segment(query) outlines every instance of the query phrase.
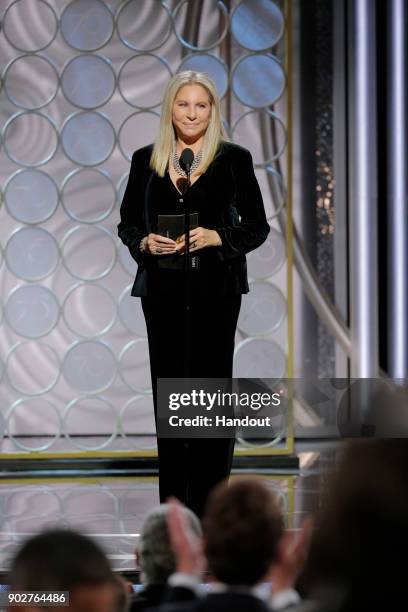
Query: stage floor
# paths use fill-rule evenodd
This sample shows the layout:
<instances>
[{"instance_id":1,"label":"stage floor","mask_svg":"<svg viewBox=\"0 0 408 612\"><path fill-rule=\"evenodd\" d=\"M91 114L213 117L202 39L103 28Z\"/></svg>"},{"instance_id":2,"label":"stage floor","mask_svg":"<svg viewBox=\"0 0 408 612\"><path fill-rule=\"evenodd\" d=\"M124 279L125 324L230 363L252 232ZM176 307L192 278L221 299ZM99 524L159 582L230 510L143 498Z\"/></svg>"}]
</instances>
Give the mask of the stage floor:
<instances>
[{"instance_id":1,"label":"stage floor","mask_svg":"<svg viewBox=\"0 0 408 612\"><path fill-rule=\"evenodd\" d=\"M115 478L82 478L65 476L64 478L40 479L2 479L0 486L0 571L7 571L11 556L22 540L46 527L70 527L94 536L107 552L114 568L119 571L137 571L134 553L143 519L149 510L158 503L158 484L156 478L131 477ZM264 470L259 474L279 495L288 527L298 529L304 517L318 506L325 484L327 471L333 464L336 453L332 448L319 449L308 444L308 449L299 453L300 469L296 474L271 474Z\"/></svg>"}]
</instances>

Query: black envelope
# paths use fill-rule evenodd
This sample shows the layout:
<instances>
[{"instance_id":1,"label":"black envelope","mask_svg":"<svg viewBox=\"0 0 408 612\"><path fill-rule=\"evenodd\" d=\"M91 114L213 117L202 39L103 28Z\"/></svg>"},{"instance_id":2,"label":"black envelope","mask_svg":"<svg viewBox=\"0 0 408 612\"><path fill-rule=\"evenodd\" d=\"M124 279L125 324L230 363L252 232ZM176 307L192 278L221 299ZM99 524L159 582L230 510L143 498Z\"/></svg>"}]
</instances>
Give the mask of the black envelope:
<instances>
[{"instance_id":1,"label":"black envelope","mask_svg":"<svg viewBox=\"0 0 408 612\"><path fill-rule=\"evenodd\" d=\"M158 222L157 233L162 236L165 236L173 240L175 240L184 234L184 228L185 214L178 214L176 215L158 215ZM185 265L184 260L185 258L183 254L176 253L174 254L158 257L158 267L161 268L183 270ZM190 213L189 217L190 221L190 229L195 229L198 225L198 213ZM198 269L198 257L195 255L191 257L191 269L195 270Z\"/></svg>"}]
</instances>

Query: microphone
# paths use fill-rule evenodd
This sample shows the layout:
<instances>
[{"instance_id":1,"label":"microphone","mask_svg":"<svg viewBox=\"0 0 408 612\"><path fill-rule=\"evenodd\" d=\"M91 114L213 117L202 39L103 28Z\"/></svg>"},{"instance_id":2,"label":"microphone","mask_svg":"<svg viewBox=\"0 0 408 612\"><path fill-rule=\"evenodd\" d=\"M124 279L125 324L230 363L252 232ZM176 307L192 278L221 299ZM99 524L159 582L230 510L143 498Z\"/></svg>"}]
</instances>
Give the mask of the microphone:
<instances>
[{"instance_id":1,"label":"microphone","mask_svg":"<svg viewBox=\"0 0 408 612\"><path fill-rule=\"evenodd\" d=\"M188 174L190 173L191 165L192 164L194 159L194 155L193 151L189 148L185 148L182 152L180 157L179 162L184 171Z\"/></svg>"}]
</instances>

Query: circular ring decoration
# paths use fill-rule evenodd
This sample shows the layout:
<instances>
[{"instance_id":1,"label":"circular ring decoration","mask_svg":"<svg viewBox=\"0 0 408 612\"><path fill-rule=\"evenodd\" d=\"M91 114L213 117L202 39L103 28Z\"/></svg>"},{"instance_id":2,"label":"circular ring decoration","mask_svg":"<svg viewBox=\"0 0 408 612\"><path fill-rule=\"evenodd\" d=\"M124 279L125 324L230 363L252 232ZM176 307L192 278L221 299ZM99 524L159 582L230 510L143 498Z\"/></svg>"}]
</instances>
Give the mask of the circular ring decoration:
<instances>
[{"instance_id":1,"label":"circular ring decoration","mask_svg":"<svg viewBox=\"0 0 408 612\"><path fill-rule=\"evenodd\" d=\"M129 332L145 338L147 335L146 325L140 300L136 300L131 295L132 285L128 285L120 295L118 303L118 312L120 319Z\"/></svg>"},{"instance_id":2,"label":"circular ring decoration","mask_svg":"<svg viewBox=\"0 0 408 612\"><path fill-rule=\"evenodd\" d=\"M63 257L63 264L71 275L79 280L88 281L93 281L98 280L106 276L113 268L116 262L117 254L115 243L111 234L105 227L97 225L90 226L78 226L73 228L67 232L63 239L61 248ZM89 271L84 275L84 261ZM92 245L91 250L88 245ZM99 246L98 251L95 246Z\"/></svg>"},{"instance_id":3,"label":"circular ring decoration","mask_svg":"<svg viewBox=\"0 0 408 612\"><path fill-rule=\"evenodd\" d=\"M122 379L134 392L142 394L147 394L151 393L148 344L147 339L143 338L131 341L127 343L120 353L119 358L120 369L119 370Z\"/></svg>"},{"instance_id":4,"label":"circular ring decoration","mask_svg":"<svg viewBox=\"0 0 408 612\"><path fill-rule=\"evenodd\" d=\"M4 126L2 135L5 151L10 160L19 165L31 168L40 166L49 162L54 156L58 148L59 140L58 130L53 120L49 117L35 110L33 111L21 111L11 116L7 121ZM54 143L49 146L49 151L40 161L36 161L34 156L30 159L23 159L12 153L7 142L7 134L12 125L14 129L13 140L14 147L18 150L24 147L30 151L36 151L44 145L44 140L47 136L47 129L48 127L49 137L54 139ZM18 123L29 117L38 117L39 121L44 124L40 129L36 129L32 126L24 127L26 126L18 127Z\"/></svg>"},{"instance_id":5,"label":"circular ring decoration","mask_svg":"<svg viewBox=\"0 0 408 612\"><path fill-rule=\"evenodd\" d=\"M231 79L233 93L242 104L252 108L261 108L269 106L275 103L281 96L285 88L286 80L284 71L278 60L270 54L251 54L239 59L232 70Z\"/></svg>"},{"instance_id":6,"label":"circular ring decoration","mask_svg":"<svg viewBox=\"0 0 408 612\"><path fill-rule=\"evenodd\" d=\"M270 191L272 196L271 200L272 210L266 204L266 213L268 222L270 222L279 214L286 204L286 189L281 175L271 166L267 166L262 169L257 169L256 173L260 182L261 183L266 180L267 186Z\"/></svg>"},{"instance_id":7,"label":"circular ring decoration","mask_svg":"<svg viewBox=\"0 0 408 612\"><path fill-rule=\"evenodd\" d=\"M157 1L153 3L149 0L142 6L142 0L138 0L137 5L133 0L129 0L121 5L116 14L117 33L119 38L123 44L137 52L151 52L161 47L168 39L172 30L172 15L166 3ZM131 37L139 42L146 36L146 32L156 32L160 26L159 39L155 42L150 42L141 46L134 44L130 39ZM133 26L139 23L139 27L134 33L124 31ZM164 27L161 27L161 20L166 20ZM146 9L150 9L150 13L146 14Z\"/></svg>"},{"instance_id":8,"label":"circular ring decoration","mask_svg":"<svg viewBox=\"0 0 408 612\"><path fill-rule=\"evenodd\" d=\"M10 176L5 184L4 193L4 201L9 214L18 221L27 224L32 224L43 223L52 216L57 208L59 199L58 187L54 179L48 174L41 170L20 169Z\"/></svg>"},{"instance_id":9,"label":"circular ring decoration","mask_svg":"<svg viewBox=\"0 0 408 612\"><path fill-rule=\"evenodd\" d=\"M119 499L114 489L103 488L98 485L87 485L83 484L79 490L65 489L61 492L61 498L62 506L67 509L63 511L64 518L77 520L82 516L89 514L90 516L117 517L120 511ZM95 500L97 500L98 513L94 511L95 506L89 505ZM88 399L83 397L76 400L77 401ZM88 401L92 401L91 397Z\"/></svg>"},{"instance_id":10,"label":"circular ring decoration","mask_svg":"<svg viewBox=\"0 0 408 612\"><path fill-rule=\"evenodd\" d=\"M234 353L234 377L241 378L269 378L280 379L284 377L286 370L286 357L283 351L274 341L260 338L248 338L236 346Z\"/></svg>"},{"instance_id":11,"label":"circular ring decoration","mask_svg":"<svg viewBox=\"0 0 408 612\"><path fill-rule=\"evenodd\" d=\"M151 450L156 448L155 430L153 396L144 394L132 397L127 401L121 409L119 414L120 432L121 436L127 440L131 444L132 448L136 448L142 450ZM134 441L129 433L126 432L125 421L127 416L130 412L130 407L135 403L135 410L136 414L134 418L133 425L137 432L141 430L145 433L153 434L153 444L141 444ZM128 417L129 421L132 417Z\"/></svg>"},{"instance_id":12,"label":"circular ring decoration","mask_svg":"<svg viewBox=\"0 0 408 612\"><path fill-rule=\"evenodd\" d=\"M108 5L100 0L72 0L64 9L61 15L60 22L60 27L61 33L66 43L73 48L77 50L86 52L98 50L107 44L113 36L114 28L114 17Z\"/></svg>"},{"instance_id":13,"label":"circular ring decoration","mask_svg":"<svg viewBox=\"0 0 408 612\"><path fill-rule=\"evenodd\" d=\"M32 484L22 487L15 487L7 498L4 510L4 515L15 522L19 523L33 518L40 519L44 518L48 520L51 515L64 516L63 508L58 494L55 489L50 489L48 485ZM19 530L15 529L12 533L18 534ZM38 519L37 522L37 529L38 527Z\"/></svg>"},{"instance_id":14,"label":"circular ring decoration","mask_svg":"<svg viewBox=\"0 0 408 612\"><path fill-rule=\"evenodd\" d=\"M85 53L72 58L67 62L62 71L61 76L61 87L65 97L71 104L83 109L95 109L107 103L114 94L116 85L116 76L111 62L105 58L99 55L89 53Z\"/></svg>"},{"instance_id":15,"label":"circular ring decoration","mask_svg":"<svg viewBox=\"0 0 408 612\"><path fill-rule=\"evenodd\" d=\"M116 138L115 131L109 119L103 113L96 111L79 111L69 116L64 122L61 132L61 143L64 153L70 160L76 164L84 166L95 166L100 164L107 160L113 152L116 142Z\"/></svg>"},{"instance_id":16,"label":"circular ring decoration","mask_svg":"<svg viewBox=\"0 0 408 612\"><path fill-rule=\"evenodd\" d=\"M7 243L5 251L5 257L8 268L14 275L29 282L38 281L48 276L54 271L58 264L60 257L60 253L58 243L52 234L43 228L37 227L30 227L18 229L12 234Z\"/></svg>"},{"instance_id":17,"label":"circular ring decoration","mask_svg":"<svg viewBox=\"0 0 408 612\"><path fill-rule=\"evenodd\" d=\"M243 300L238 322L238 327L241 332L249 336L260 336L269 334L273 332L281 326L286 316L286 301L280 289L271 283L259 281L254 281L249 284L250 293Z\"/></svg>"},{"instance_id":18,"label":"circular ring decoration","mask_svg":"<svg viewBox=\"0 0 408 612\"><path fill-rule=\"evenodd\" d=\"M279 7L272 0L242 0L233 10L231 17L231 31L238 44L250 51L265 51L277 44L283 35L284 29L284 17Z\"/></svg>"},{"instance_id":19,"label":"circular ring decoration","mask_svg":"<svg viewBox=\"0 0 408 612\"><path fill-rule=\"evenodd\" d=\"M117 195L115 185L109 174L105 171L98 168L81 168L73 170L64 179L61 186L61 199L62 205L65 211L70 218L75 221L86 224L91 224L98 223L108 217L114 208L117 200Z\"/></svg>"},{"instance_id":20,"label":"circular ring decoration","mask_svg":"<svg viewBox=\"0 0 408 612\"><path fill-rule=\"evenodd\" d=\"M69 289L63 299L62 306L62 316L68 328L75 334L83 338L94 338L102 335L108 332L113 326L116 320L117 310L115 301L112 295L108 289L100 285L93 283L80 283Z\"/></svg>"},{"instance_id":21,"label":"circular ring decoration","mask_svg":"<svg viewBox=\"0 0 408 612\"><path fill-rule=\"evenodd\" d=\"M67 383L73 388L82 393L90 394L102 392L109 388L112 384L116 376L117 366L115 357L110 347L102 341L90 340L81 340L73 343L65 355L63 361L61 371Z\"/></svg>"},{"instance_id":22,"label":"circular ring decoration","mask_svg":"<svg viewBox=\"0 0 408 612\"><path fill-rule=\"evenodd\" d=\"M29 339L39 338L48 334L55 328L58 322L60 314L60 310L58 300L52 291L46 287L39 285L21 285L14 288L10 293L7 299L5 307L5 318L8 325L18 334Z\"/></svg>"},{"instance_id":23,"label":"circular ring decoration","mask_svg":"<svg viewBox=\"0 0 408 612\"><path fill-rule=\"evenodd\" d=\"M127 184L129 175L129 172L125 172L121 177L118 182L116 187L117 195L117 201L119 205L120 205L123 199Z\"/></svg>"},{"instance_id":24,"label":"circular ring decoration","mask_svg":"<svg viewBox=\"0 0 408 612\"><path fill-rule=\"evenodd\" d=\"M216 4L221 14L225 21L225 25L221 34L214 42L206 46L196 46L185 40L178 30L176 24L177 17L182 6L188 2L192 5L196 0L181 0L174 10L173 15L174 31L180 43L186 48L192 51L208 51L216 47L221 44L228 32L229 26L229 14L227 8L222 0L217 0ZM200 2L203 0L197 0Z\"/></svg>"},{"instance_id":25,"label":"circular ring decoration","mask_svg":"<svg viewBox=\"0 0 408 612\"><path fill-rule=\"evenodd\" d=\"M11 103L25 110L37 110L46 106L52 102L57 94L59 85L59 79L58 72L51 60L44 56L28 54L24 54L11 60L4 69L2 78L4 85L4 90L7 97ZM23 97L30 95L31 99L30 103L23 103ZM33 98L38 98L34 101L33 102Z\"/></svg>"},{"instance_id":26,"label":"circular ring decoration","mask_svg":"<svg viewBox=\"0 0 408 612\"><path fill-rule=\"evenodd\" d=\"M160 105L162 100L162 95L169 79L172 75L171 69L166 60L152 53L140 53L126 60L120 69L118 76L117 86L120 93L125 102L132 106L143 110L147 110Z\"/></svg>"},{"instance_id":27,"label":"circular ring decoration","mask_svg":"<svg viewBox=\"0 0 408 612\"><path fill-rule=\"evenodd\" d=\"M123 268L128 274L134 278L136 274L137 270L137 264L130 254L129 250L119 239L118 244L118 258Z\"/></svg>"},{"instance_id":28,"label":"circular ring decoration","mask_svg":"<svg viewBox=\"0 0 408 612\"><path fill-rule=\"evenodd\" d=\"M266 241L259 247L247 255L248 271L249 276L258 279L264 279L272 276L280 270L286 259L286 244L283 235L272 227Z\"/></svg>"},{"instance_id":29,"label":"circular ring decoration","mask_svg":"<svg viewBox=\"0 0 408 612\"><path fill-rule=\"evenodd\" d=\"M51 447L61 435L62 425L62 421L59 413L54 404L44 398L37 397L33 398L28 397L26 398L21 398L14 402L10 408L7 415L7 431L9 438L14 444L18 448L25 451L45 451ZM22 421L26 420L30 431L30 435L41 437L44 436L44 422L48 430L55 420L57 430L49 442L39 445L24 443L17 438L18 434L13 433L12 422L13 417ZM41 430L35 433L34 423L26 416L27 412L27 404L31 404L35 406L47 407L46 414L42 415L41 424ZM18 416L17 412L22 407L23 414ZM28 409L30 411L38 412L39 408ZM49 435L47 430L47 436Z\"/></svg>"},{"instance_id":30,"label":"circular ring decoration","mask_svg":"<svg viewBox=\"0 0 408 612\"><path fill-rule=\"evenodd\" d=\"M186 70L190 70L207 73L215 83L220 98L223 98L227 93L229 82L228 69L225 63L219 58L213 55L206 53L193 53L184 58L180 64L176 72L180 72Z\"/></svg>"},{"instance_id":31,"label":"circular ring decoration","mask_svg":"<svg viewBox=\"0 0 408 612\"><path fill-rule=\"evenodd\" d=\"M103 397L97 396L86 396L77 398L71 401L66 407L63 414L63 428L65 437L76 447L85 450L99 450L108 447L117 435L118 429L118 417L113 406L108 400ZM80 413L84 411L83 405L92 402L102 404L104 408L108 409L109 414L112 418L112 425L110 428L112 432L102 443L94 445L84 444L78 441L78 439L68 432L68 425L67 421L74 411L78 412L79 407ZM88 421L94 429L95 423L99 423L100 415L96 415L94 419L83 419L83 415L80 414L78 426L80 435L84 435L84 426ZM94 432L85 432L91 437ZM82 406L79 405L81 402Z\"/></svg>"},{"instance_id":32,"label":"circular ring decoration","mask_svg":"<svg viewBox=\"0 0 408 612\"><path fill-rule=\"evenodd\" d=\"M60 361L56 352L50 345L38 340L27 340L17 343L10 351L6 360L6 369L8 381L15 391L28 396L36 396L44 394L52 390L55 386L59 379L60 373Z\"/></svg>"},{"instance_id":33,"label":"circular ring decoration","mask_svg":"<svg viewBox=\"0 0 408 612\"><path fill-rule=\"evenodd\" d=\"M237 119L232 127L231 133L234 141L238 144L245 146L248 136L254 133L254 129L259 129L262 116L269 121L273 122L276 127L276 132L279 132L279 137L280 143L270 159L258 160L254 160L254 167L264 167L280 157L283 153L286 147L287 141L287 134L285 126L280 118L273 112L267 108L260 110L250 110L245 112ZM242 137L239 136L242 132ZM259 149L261 152L261 145Z\"/></svg>"},{"instance_id":34,"label":"circular ring decoration","mask_svg":"<svg viewBox=\"0 0 408 612\"><path fill-rule=\"evenodd\" d=\"M7 8L4 14L3 21L3 33L8 42L17 50L23 52L36 53L48 47L54 40L58 31L58 18L53 8L44 0L35 0L35 5L33 0L14 0ZM33 39L36 36L39 40L30 47L26 46L20 46L19 39L21 39L25 42ZM34 10L31 13L26 10L30 8L30 4ZM13 18L15 22L13 25Z\"/></svg>"},{"instance_id":35,"label":"circular ring decoration","mask_svg":"<svg viewBox=\"0 0 408 612\"><path fill-rule=\"evenodd\" d=\"M137 111L128 116L122 124L118 133L118 146L123 156L130 162L135 148L135 135L137 135L138 148L151 143L155 139L158 129L160 116L156 111ZM143 134L143 138L139 135Z\"/></svg>"}]
</instances>

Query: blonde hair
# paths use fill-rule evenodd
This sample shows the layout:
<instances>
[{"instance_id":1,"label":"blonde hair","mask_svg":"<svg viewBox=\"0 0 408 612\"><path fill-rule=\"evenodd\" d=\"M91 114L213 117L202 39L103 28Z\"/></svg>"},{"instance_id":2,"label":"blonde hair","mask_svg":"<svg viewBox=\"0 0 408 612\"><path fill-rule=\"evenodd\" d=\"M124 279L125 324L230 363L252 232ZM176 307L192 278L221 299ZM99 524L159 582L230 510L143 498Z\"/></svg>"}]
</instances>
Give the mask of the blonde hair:
<instances>
[{"instance_id":1,"label":"blonde hair","mask_svg":"<svg viewBox=\"0 0 408 612\"><path fill-rule=\"evenodd\" d=\"M151 169L155 170L159 176L164 177L175 145L176 135L172 120L172 112L174 101L178 92L183 86L197 84L207 89L211 106L211 114L210 121L204 136L202 151L202 160L198 169L201 174L205 172L214 158L221 141L228 139L223 126L221 118L220 100L214 82L204 73L189 70L175 74L168 82L164 95L160 119L159 132L154 144L150 162Z\"/></svg>"}]
</instances>

